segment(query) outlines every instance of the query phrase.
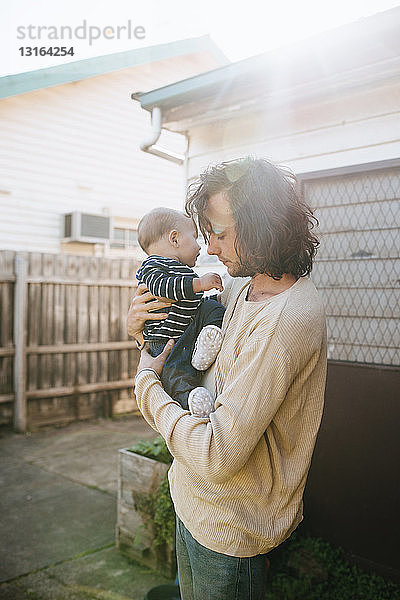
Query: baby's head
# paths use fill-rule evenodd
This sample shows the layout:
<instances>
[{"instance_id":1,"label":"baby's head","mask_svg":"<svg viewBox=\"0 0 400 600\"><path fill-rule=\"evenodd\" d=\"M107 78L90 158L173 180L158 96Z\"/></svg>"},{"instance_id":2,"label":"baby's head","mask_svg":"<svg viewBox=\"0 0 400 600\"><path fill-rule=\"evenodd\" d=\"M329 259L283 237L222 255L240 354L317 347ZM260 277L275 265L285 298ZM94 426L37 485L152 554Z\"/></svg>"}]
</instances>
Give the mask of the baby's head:
<instances>
[{"instance_id":1,"label":"baby's head","mask_svg":"<svg viewBox=\"0 0 400 600\"><path fill-rule=\"evenodd\" d=\"M139 223L138 228L138 243L147 255L157 254L157 255L175 259L184 264L191 267L195 265L200 249L197 239L198 234L196 225L191 218L187 216L182 212L168 208L161 207L152 210L143 217Z\"/></svg>"}]
</instances>

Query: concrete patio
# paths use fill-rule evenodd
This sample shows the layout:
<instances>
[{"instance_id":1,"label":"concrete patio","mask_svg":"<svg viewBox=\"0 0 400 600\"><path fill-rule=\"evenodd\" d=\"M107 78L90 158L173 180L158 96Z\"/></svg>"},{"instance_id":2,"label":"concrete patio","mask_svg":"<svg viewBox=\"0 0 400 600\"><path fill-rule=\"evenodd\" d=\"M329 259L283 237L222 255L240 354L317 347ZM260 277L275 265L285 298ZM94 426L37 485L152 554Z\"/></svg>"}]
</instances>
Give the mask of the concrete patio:
<instances>
[{"instance_id":1,"label":"concrete patio","mask_svg":"<svg viewBox=\"0 0 400 600\"><path fill-rule=\"evenodd\" d=\"M1 486L0 509L0 598L8 600L98 600L142 600L151 587L169 582L166 578L126 559L115 548L115 528L117 508L118 449L130 446L140 439L156 437L156 433L139 416L74 423L64 428L43 430L36 433L16 434L9 431L3 432L0 439L0 482Z\"/></svg>"}]
</instances>

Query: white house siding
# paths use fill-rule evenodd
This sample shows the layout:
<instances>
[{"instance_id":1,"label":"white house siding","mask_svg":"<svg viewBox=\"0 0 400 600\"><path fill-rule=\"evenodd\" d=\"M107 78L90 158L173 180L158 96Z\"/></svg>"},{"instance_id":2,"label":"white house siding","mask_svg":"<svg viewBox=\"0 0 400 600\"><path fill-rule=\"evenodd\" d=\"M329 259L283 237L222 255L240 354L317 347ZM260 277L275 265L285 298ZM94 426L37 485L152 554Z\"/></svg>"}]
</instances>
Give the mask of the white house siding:
<instances>
[{"instance_id":1,"label":"white house siding","mask_svg":"<svg viewBox=\"0 0 400 600\"><path fill-rule=\"evenodd\" d=\"M398 365L400 361L399 230L400 167L331 176L323 175L309 180L304 176L304 194L320 221L321 244L313 272L313 278L324 297L328 320L329 355L331 359L363 363ZM393 82L347 92L318 103L304 105L283 101L272 105L264 104L263 109L251 114L232 113L230 118L190 129L188 173L190 181L210 163L235 158L249 154L268 158L288 166L298 174L342 168L398 158L400 153L400 85Z\"/></svg>"},{"instance_id":2,"label":"white house siding","mask_svg":"<svg viewBox=\"0 0 400 600\"><path fill-rule=\"evenodd\" d=\"M177 165L140 151L139 143L150 134L150 118L130 96L131 92L151 89L193 75L216 66L216 60L203 51L126 69L5 99L0 104L1 139L0 208L0 249L58 252L61 248L62 214L76 210L97 214L108 214L136 219L153 207L164 204L173 207L182 207L184 192L183 169ZM183 151L183 137L176 134L166 134L168 139L162 143L176 151ZM78 254L93 249L92 245L70 245Z\"/></svg>"},{"instance_id":3,"label":"white house siding","mask_svg":"<svg viewBox=\"0 0 400 600\"><path fill-rule=\"evenodd\" d=\"M370 86L331 96L324 101L302 104L295 100L291 102L282 98L280 102L275 99L263 102L261 111L241 115L239 111L232 111L231 117L203 126L190 128L189 178L195 177L208 163L251 154L268 157L279 163L284 163L299 173L396 158L400 155L400 85L398 81L382 85Z\"/></svg>"}]
</instances>

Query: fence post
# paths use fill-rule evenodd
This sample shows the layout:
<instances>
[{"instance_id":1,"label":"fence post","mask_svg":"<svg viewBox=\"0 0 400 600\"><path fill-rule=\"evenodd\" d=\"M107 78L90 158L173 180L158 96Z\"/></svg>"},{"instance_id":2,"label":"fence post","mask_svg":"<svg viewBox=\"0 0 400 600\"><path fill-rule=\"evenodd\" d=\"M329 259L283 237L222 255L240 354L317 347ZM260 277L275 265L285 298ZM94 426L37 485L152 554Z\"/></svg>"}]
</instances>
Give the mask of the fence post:
<instances>
[{"instance_id":1,"label":"fence post","mask_svg":"<svg viewBox=\"0 0 400 600\"><path fill-rule=\"evenodd\" d=\"M14 416L14 428L19 432L25 432L27 428L26 384L26 333L27 311L27 262L23 256L16 254L15 261L15 280L14 303L14 344L15 348L14 363L14 391L15 395Z\"/></svg>"}]
</instances>

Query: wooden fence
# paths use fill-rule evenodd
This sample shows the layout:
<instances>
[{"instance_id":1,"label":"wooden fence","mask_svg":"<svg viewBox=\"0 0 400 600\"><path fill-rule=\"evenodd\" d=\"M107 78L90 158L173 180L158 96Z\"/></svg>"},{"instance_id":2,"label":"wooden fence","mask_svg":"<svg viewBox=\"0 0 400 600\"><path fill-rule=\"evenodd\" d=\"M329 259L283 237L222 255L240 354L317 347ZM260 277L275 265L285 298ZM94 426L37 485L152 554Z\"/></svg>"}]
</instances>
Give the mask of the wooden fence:
<instances>
[{"instance_id":1,"label":"wooden fence","mask_svg":"<svg viewBox=\"0 0 400 600\"><path fill-rule=\"evenodd\" d=\"M12 424L19 431L50 424L62 424L76 420L133 411L137 408L132 391L132 380L138 360L138 353L133 342L129 340L126 331L126 314L136 285L134 276L139 263L132 259L109 259L93 257L0 251L0 424Z\"/></svg>"}]
</instances>

